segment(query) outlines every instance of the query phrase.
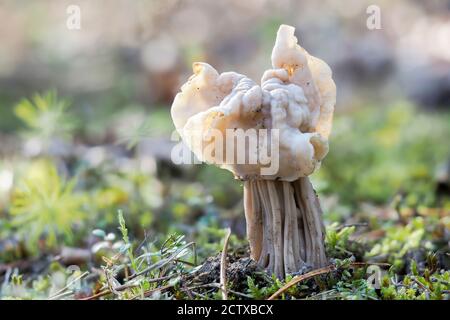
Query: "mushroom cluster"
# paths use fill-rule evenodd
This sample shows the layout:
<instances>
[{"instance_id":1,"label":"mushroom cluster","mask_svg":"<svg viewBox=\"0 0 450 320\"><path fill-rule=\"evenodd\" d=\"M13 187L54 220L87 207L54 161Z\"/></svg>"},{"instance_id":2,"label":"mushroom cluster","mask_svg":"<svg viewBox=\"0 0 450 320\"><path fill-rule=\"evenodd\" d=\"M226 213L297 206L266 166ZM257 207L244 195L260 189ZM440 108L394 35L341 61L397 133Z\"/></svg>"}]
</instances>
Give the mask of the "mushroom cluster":
<instances>
[{"instance_id":1,"label":"mushroom cluster","mask_svg":"<svg viewBox=\"0 0 450 320\"><path fill-rule=\"evenodd\" d=\"M250 243L251 257L270 272L281 278L309 267L316 268L326 264L326 259L323 240L324 236L321 208L318 199L308 178L319 166L328 151L328 137L330 132L336 96L336 89L329 66L321 60L308 54L297 42L293 27L281 24L272 53L272 69L265 71L259 85L244 75L233 72L218 73L213 67L205 63L194 63L193 68L194 73L176 96L171 109L172 118L176 128L183 140L199 160L231 171L235 177L244 182L244 206L247 224L247 235Z\"/></svg>"}]
</instances>

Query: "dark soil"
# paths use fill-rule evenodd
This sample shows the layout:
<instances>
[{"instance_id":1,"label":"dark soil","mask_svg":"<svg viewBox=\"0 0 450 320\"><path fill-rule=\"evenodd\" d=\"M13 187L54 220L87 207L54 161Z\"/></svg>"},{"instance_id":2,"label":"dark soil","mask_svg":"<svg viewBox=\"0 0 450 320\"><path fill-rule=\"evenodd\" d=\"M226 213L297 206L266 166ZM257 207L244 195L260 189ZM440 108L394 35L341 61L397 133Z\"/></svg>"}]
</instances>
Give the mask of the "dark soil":
<instances>
[{"instance_id":1,"label":"dark soil","mask_svg":"<svg viewBox=\"0 0 450 320\"><path fill-rule=\"evenodd\" d=\"M227 255L227 267L226 271L227 285L228 288L241 293L246 293L248 287L247 280L248 276L252 278L256 284L267 285L270 280L264 270L253 260L249 256L244 257L242 252L234 252ZM199 269L193 274L186 277L182 280L182 287L193 287L200 288L205 285L205 291L212 288L207 285L214 284L220 284L221 253L218 253L217 255L207 258Z\"/></svg>"}]
</instances>

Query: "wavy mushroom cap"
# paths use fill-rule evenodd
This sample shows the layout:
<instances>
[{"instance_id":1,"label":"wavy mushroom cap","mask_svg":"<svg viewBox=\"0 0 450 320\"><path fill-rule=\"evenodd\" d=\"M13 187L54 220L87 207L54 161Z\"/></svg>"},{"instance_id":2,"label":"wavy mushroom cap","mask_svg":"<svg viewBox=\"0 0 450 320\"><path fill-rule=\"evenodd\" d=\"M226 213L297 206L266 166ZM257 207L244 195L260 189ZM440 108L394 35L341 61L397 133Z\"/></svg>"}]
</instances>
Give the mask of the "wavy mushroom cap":
<instances>
[{"instance_id":1,"label":"wavy mushroom cap","mask_svg":"<svg viewBox=\"0 0 450 320\"><path fill-rule=\"evenodd\" d=\"M231 171L239 179L276 179L290 181L312 174L328 151L328 136L330 132L336 93L335 85L331 77L331 71L325 62L310 55L297 44L293 27L281 25L272 54L272 63L274 68L265 72L261 80L261 87L245 76L234 72L227 72L220 74L211 66L205 63L194 63L193 68L194 73L183 86L173 102L171 113L176 128L184 141L199 159ZM262 173L261 169L272 166L261 160L258 155L269 156L272 161L278 161L276 172ZM244 144L236 143L236 140L226 138L235 134L244 135ZM263 138L262 129L267 129L267 134L278 133L271 138ZM271 148L276 146L275 155ZM257 162L249 160L257 158Z\"/></svg>"},{"instance_id":2,"label":"wavy mushroom cap","mask_svg":"<svg viewBox=\"0 0 450 320\"><path fill-rule=\"evenodd\" d=\"M320 133L323 137L328 138L331 131L334 108L336 101L336 87L332 77L332 72L329 66L322 60L311 55L297 43L298 41L294 34L296 28L286 25L281 25L278 31L276 41L272 53L272 64L274 68L282 68L289 72L289 82L299 85L303 90L308 101L308 105L313 117L311 122L312 130Z\"/></svg>"}]
</instances>

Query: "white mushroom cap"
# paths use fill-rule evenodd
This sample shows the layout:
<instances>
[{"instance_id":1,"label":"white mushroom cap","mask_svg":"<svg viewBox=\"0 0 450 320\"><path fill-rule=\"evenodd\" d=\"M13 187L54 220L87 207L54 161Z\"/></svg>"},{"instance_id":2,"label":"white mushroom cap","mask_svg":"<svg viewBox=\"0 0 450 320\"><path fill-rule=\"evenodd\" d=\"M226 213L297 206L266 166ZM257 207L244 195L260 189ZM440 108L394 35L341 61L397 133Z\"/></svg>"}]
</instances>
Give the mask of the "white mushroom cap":
<instances>
[{"instance_id":1,"label":"white mushroom cap","mask_svg":"<svg viewBox=\"0 0 450 320\"><path fill-rule=\"evenodd\" d=\"M313 173L328 152L328 136L330 132L336 94L336 88L331 76L331 70L325 62L310 55L297 44L293 27L282 25L279 29L272 55L272 64L274 68L265 72L261 80L261 87L243 75L232 72L219 73L211 66L205 63L194 63L193 67L194 73L176 96L172 106L171 113L176 128L185 142L199 159L208 163L212 163L231 171L239 178L244 179L256 178L292 181ZM279 130L279 170L275 173L261 176L261 168L268 166L260 163L236 164L236 156L239 152L248 158L254 150L237 145L226 139L227 129L232 130L262 129ZM257 147L257 152L270 149L265 140L252 141ZM232 151L235 156L231 162L224 155ZM218 131L223 136L222 141L217 135ZM214 142L223 142L216 145Z\"/></svg>"},{"instance_id":2,"label":"white mushroom cap","mask_svg":"<svg viewBox=\"0 0 450 320\"><path fill-rule=\"evenodd\" d=\"M298 41L294 34L296 28L285 25L281 25L277 33L276 41L272 53L272 64L274 68L282 68L288 71L289 75L289 82L301 86L308 101L308 105L313 117L312 122L313 130L318 132L327 139L331 131L332 122L332 118L336 101L336 87L332 77L332 72L329 66L322 60L313 56L309 55L307 51L298 45Z\"/></svg>"}]
</instances>

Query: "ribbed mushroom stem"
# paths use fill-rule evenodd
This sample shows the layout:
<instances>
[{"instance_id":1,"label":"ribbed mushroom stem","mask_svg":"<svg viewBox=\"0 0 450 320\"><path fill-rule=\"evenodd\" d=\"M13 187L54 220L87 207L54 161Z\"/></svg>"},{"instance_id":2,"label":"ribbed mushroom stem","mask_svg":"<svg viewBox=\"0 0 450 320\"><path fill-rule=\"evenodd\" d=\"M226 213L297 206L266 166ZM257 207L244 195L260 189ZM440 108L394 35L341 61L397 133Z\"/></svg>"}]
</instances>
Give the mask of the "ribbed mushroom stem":
<instances>
[{"instance_id":1,"label":"ribbed mushroom stem","mask_svg":"<svg viewBox=\"0 0 450 320\"><path fill-rule=\"evenodd\" d=\"M274 273L278 278L283 278L288 274L297 272L306 266L317 268L325 266L326 262L324 243L324 230L321 210L318 198L308 178L304 177L292 182L264 180L249 180L244 182L244 200L247 225L247 235L250 243L251 257L267 270L270 274Z\"/></svg>"}]
</instances>

